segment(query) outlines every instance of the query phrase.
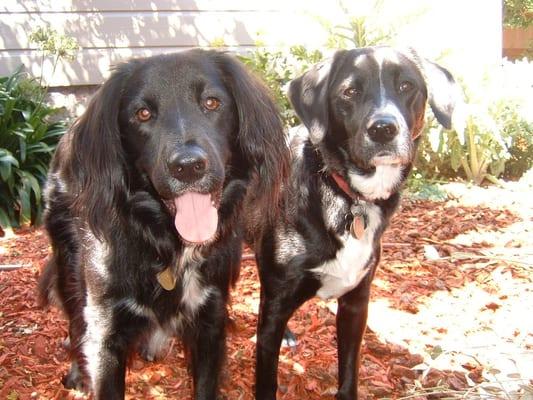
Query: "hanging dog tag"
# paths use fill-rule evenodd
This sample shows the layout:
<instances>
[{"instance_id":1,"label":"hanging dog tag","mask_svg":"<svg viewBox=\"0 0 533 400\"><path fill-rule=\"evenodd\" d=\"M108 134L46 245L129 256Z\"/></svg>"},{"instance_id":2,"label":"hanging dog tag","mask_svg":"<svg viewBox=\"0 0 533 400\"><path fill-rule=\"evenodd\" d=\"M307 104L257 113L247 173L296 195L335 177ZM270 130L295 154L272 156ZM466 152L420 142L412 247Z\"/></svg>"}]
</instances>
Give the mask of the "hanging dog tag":
<instances>
[{"instance_id":1,"label":"hanging dog tag","mask_svg":"<svg viewBox=\"0 0 533 400\"><path fill-rule=\"evenodd\" d=\"M355 238L359 240L363 238L364 234L367 224L365 212L363 207L358 203L351 207L351 212L353 216L353 220L350 229L351 235Z\"/></svg>"},{"instance_id":2,"label":"hanging dog tag","mask_svg":"<svg viewBox=\"0 0 533 400\"><path fill-rule=\"evenodd\" d=\"M157 274L157 279L159 283L165 290L170 291L174 289L176 285L176 278L173 273L170 267L168 267L162 271Z\"/></svg>"},{"instance_id":3,"label":"hanging dog tag","mask_svg":"<svg viewBox=\"0 0 533 400\"><path fill-rule=\"evenodd\" d=\"M355 214L354 217L353 222L352 222L350 231L353 237L354 237L359 240L363 238L365 230L365 220L364 216L360 214Z\"/></svg>"}]
</instances>

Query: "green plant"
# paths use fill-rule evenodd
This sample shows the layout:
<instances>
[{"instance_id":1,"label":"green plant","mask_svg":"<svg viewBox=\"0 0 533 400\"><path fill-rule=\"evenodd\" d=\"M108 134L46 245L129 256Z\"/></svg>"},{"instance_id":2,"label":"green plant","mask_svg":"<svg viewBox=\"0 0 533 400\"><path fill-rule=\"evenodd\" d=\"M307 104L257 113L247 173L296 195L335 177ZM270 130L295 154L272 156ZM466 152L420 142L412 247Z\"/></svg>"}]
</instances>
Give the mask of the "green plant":
<instances>
[{"instance_id":1,"label":"green plant","mask_svg":"<svg viewBox=\"0 0 533 400\"><path fill-rule=\"evenodd\" d=\"M440 184L446 182L442 181L438 181L425 178L421 173L415 170L410 175L407 182L407 194L410 198L424 200L442 201L447 199L448 197L447 193L441 188Z\"/></svg>"},{"instance_id":2,"label":"green plant","mask_svg":"<svg viewBox=\"0 0 533 400\"><path fill-rule=\"evenodd\" d=\"M512 27L521 28L525 28L533 24L532 14L533 16L533 0L504 0L503 15L503 21L505 26Z\"/></svg>"},{"instance_id":3,"label":"green plant","mask_svg":"<svg viewBox=\"0 0 533 400\"><path fill-rule=\"evenodd\" d=\"M525 61L507 62L490 70L478 81L471 79L462 83L466 98L467 104L463 109L464 117L464 128L448 131L439 126L433 118L429 118L416 166L426 179L461 177L476 184L480 184L487 180L496 184L500 176L517 179L532 166L533 156L533 121L530 114L531 85L532 63Z\"/></svg>"},{"instance_id":4,"label":"green plant","mask_svg":"<svg viewBox=\"0 0 533 400\"><path fill-rule=\"evenodd\" d=\"M386 5L383 0L369 0L357 3L354 10L351 11L342 0L337 2L347 19L340 24L334 24L330 21L326 19L318 17L319 21L329 34L326 45L329 48L335 49L342 48L355 48L380 45L392 45L397 34L402 26L419 17L425 10L421 8L416 12L403 15L395 15L394 18L384 18ZM354 4L350 5L354 8Z\"/></svg>"},{"instance_id":5,"label":"green plant","mask_svg":"<svg viewBox=\"0 0 533 400\"><path fill-rule=\"evenodd\" d=\"M41 72L43 69L44 62L46 56L52 56L53 60L53 66L51 76L55 73L58 63L61 59L73 60L80 46L74 38L60 34L55 30L48 26L46 27L38 27L30 34L29 38L30 42L37 44L38 47L41 53ZM39 79L39 83L43 86L43 76L42 73Z\"/></svg>"},{"instance_id":6,"label":"green plant","mask_svg":"<svg viewBox=\"0 0 533 400\"><path fill-rule=\"evenodd\" d=\"M45 181L49 161L59 138L67 129L63 122L50 122L50 117L55 113L55 109L41 103L45 90L33 79L26 78L20 68L11 75L6 77L0 77L0 225L3 229L29 222L33 223L38 222L42 211L41 199L42 187Z\"/></svg>"},{"instance_id":7,"label":"green plant","mask_svg":"<svg viewBox=\"0 0 533 400\"><path fill-rule=\"evenodd\" d=\"M53 122L52 117L58 110L43 103L49 87L42 75L37 79L27 77L19 67L11 76L0 77L0 227L6 229L26 223L39 223L42 211L42 189L46 178L49 162L59 139L66 130L66 124L61 121ZM30 34L30 41L36 43L41 53L41 72L46 57L51 55L53 64L52 75L61 59L72 59L80 47L73 38L61 34L49 27L39 27Z\"/></svg>"},{"instance_id":8,"label":"green plant","mask_svg":"<svg viewBox=\"0 0 533 400\"><path fill-rule=\"evenodd\" d=\"M272 51L262 48L259 43L259 47L254 51L240 57L241 60L257 74L258 74L271 90L281 111L282 118L286 126L294 126L298 124L296 115L292 109L285 93L287 84L293 79L300 75L312 65L320 61L323 57L322 51L316 50L309 50L302 46L294 46L285 51L280 50Z\"/></svg>"}]
</instances>

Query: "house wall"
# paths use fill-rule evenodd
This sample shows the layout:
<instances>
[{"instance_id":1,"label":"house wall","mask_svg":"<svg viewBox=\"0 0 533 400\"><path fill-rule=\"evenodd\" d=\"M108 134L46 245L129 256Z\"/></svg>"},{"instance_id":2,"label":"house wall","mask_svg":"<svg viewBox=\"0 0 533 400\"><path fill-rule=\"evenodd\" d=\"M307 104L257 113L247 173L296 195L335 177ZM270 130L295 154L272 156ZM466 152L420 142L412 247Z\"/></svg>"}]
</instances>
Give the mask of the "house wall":
<instances>
[{"instance_id":1,"label":"house wall","mask_svg":"<svg viewBox=\"0 0 533 400\"><path fill-rule=\"evenodd\" d=\"M519 59L529 54L530 58L533 47L533 26L526 28L504 28L503 33L503 55L512 60Z\"/></svg>"},{"instance_id":2,"label":"house wall","mask_svg":"<svg viewBox=\"0 0 533 400\"><path fill-rule=\"evenodd\" d=\"M59 31L75 37L82 48L73 62L62 62L57 68L50 82L51 86L99 84L107 75L111 64L129 58L176 51L193 47L209 47L212 42L223 42L231 49L244 50L253 46L259 36L266 45L285 43L298 43L309 44L318 41L313 29L309 29L313 22L311 17L302 13L294 12L280 1L267 1L223 0L219 1L167 0L162 1L140 0L127 1L93 0L4 0L0 6L0 74L6 73L22 63L35 75L41 75L41 59L35 45L29 42L29 35L35 27L48 24ZM46 60L44 66L44 76L51 76L52 60Z\"/></svg>"},{"instance_id":3,"label":"house wall","mask_svg":"<svg viewBox=\"0 0 533 400\"><path fill-rule=\"evenodd\" d=\"M401 0L383 0L378 15L371 5L376 1L272 0L129 0L3 0L0 5L0 75L5 75L22 63L35 76L43 75L51 86L93 85L101 83L107 76L111 65L128 58L175 51L197 46L208 47L215 42L224 44L231 50L246 51L254 46L258 39L267 47L279 47L298 44L314 47L324 46L329 34L321 21L334 25L348 23L348 15L367 16L372 23L382 29L394 28L393 44L413 46L431 58L443 59L456 70L468 67L498 63L501 57L501 0ZM52 61L46 58L41 71L41 57L35 46L27 40L32 30L46 24L77 39L82 48L75 60L60 63L52 77Z\"/></svg>"}]
</instances>

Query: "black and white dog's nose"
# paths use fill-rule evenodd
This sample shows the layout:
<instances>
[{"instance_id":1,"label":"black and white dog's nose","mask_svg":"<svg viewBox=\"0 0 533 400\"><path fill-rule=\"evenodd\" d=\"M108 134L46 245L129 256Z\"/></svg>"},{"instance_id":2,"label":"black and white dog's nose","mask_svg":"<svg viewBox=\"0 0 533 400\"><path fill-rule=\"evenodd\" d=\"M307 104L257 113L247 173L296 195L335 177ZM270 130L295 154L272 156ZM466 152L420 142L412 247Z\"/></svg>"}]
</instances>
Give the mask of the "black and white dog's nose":
<instances>
[{"instance_id":1,"label":"black and white dog's nose","mask_svg":"<svg viewBox=\"0 0 533 400\"><path fill-rule=\"evenodd\" d=\"M192 146L187 146L173 156L169 164L169 168L171 175L180 181L190 183L199 180L205 175L208 165L208 160L206 152L198 146L194 145Z\"/></svg>"},{"instance_id":2,"label":"black and white dog's nose","mask_svg":"<svg viewBox=\"0 0 533 400\"><path fill-rule=\"evenodd\" d=\"M399 129L395 119L390 117L388 118L381 118L375 121L368 127L367 132L371 140L375 142L381 143L385 143L391 141L398 133Z\"/></svg>"}]
</instances>

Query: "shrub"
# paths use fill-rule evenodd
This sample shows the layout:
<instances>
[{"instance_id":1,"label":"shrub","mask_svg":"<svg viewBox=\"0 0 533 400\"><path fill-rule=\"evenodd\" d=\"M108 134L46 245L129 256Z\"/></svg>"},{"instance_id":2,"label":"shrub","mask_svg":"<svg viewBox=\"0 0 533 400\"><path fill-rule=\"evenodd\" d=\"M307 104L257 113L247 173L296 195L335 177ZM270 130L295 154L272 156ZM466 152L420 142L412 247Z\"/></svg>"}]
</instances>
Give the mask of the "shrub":
<instances>
[{"instance_id":1,"label":"shrub","mask_svg":"<svg viewBox=\"0 0 533 400\"><path fill-rule=\"evenodd\" d=\"M532 25L531 15L533 12L533 0L504 0L503 5L503 21L505 26L523 28L525 28Z\"/></svg>"},{"instance_id":2,"label":"shrub","mask_svg":"<svg viewBox=\"0 0 533 400\"><path fill-rule=\"evenodd\" d=\"M293 79L297 77L307 70L310 66L320 61L323 57L322 51L316 50L308 50L302 46L294 46L285 51L279 50L275 51L271 51L261 47L245 55L240 56L240 59L257 74L258 74L270 89L274 96L282 115L282 119L287 127L298 125L298 120L294 112L291 107L286 94L287 84Z\"/></svg>"},{"instance_id":3,"label":"shrub","mask_svg":"<svg viewBox=\"0 0 533 400\"><path fill-rule=\"evenodd\" d=\"M42 212L41 197L49 161L59 139L66 129L64 122L52 122L50 118L57 110L42 103L46 90L39 85L34 79L27 78L20 68L10 76L0 77L0 226L4 228L15 227L27 222L34 223L39 221Z\"/></svg>"},{"instance_id":4,"label":"shrub","mask_svg":"<svg viewBox=\"0 0 533 400\"><path fill-rule=\"evenodd\" d=\"M452 178L458 176L478 184L483 183L486 179L497 184L497 178L504 176L508 178L517 179L532 166L533 154L533 117L528 114L531 106L532 90L533 63L525 61L507 62L491 70L477 83L473 78L462 84L466 99L464 129L444 130L430 117L426 126L425 137L420 150L416 169L428 178Z\"/></svg>"}]
</instances>

